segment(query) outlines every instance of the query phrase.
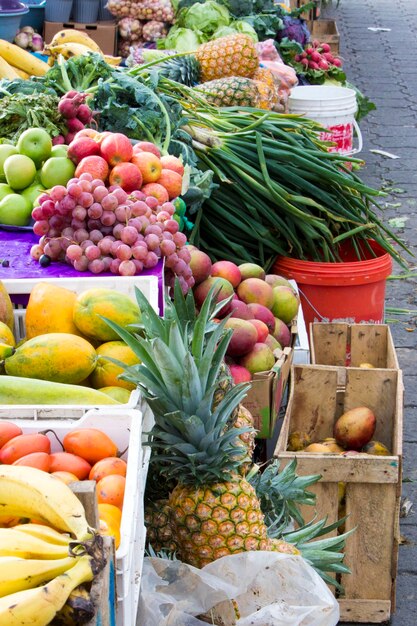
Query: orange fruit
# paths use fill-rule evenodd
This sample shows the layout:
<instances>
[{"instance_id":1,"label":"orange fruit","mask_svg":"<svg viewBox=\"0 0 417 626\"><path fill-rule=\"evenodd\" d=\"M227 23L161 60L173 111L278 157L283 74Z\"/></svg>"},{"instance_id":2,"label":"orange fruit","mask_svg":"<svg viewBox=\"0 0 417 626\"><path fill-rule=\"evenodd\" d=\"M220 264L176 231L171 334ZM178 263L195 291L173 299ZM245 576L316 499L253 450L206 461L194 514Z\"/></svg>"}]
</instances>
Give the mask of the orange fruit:
<instances>
[{"instance_id":1,"label":"orange fruit","mask_svg":"<svg viewBox=\"0 0 417 626\"><path fill-rule=\"evenodd\" d=\"M50 474L61 480L66 484L68 484L75 481L79 481L79 478L74 474L68 471L60 470L53 472Z\"/></svg>"},{"instance_id":2,"label":"orange fruit","mask_svg":"<svg viewBox=\"0 0 417 626\"><path fill-rule=\"evenodd\" d=\"M109 475L104 477L96 484L96 490L98 503L103 503L112 504L122 509L124 496L126 479L124 476L116 475Z\"/></svg>"},{"instance_id":3,"label":"orange fruit","mask_svg":"<svg viewBox=\"0 0 417 626\"><path fill-rule=\"evenodd\" d=\"M127 468L127 464L124 460L117 457L109 457L101 460L94 464L89 474L89 480L94 480L97 482L101 480L104 476L113 475L118 474L116 475L126 476Z\"/></svg>"}]
</instances>

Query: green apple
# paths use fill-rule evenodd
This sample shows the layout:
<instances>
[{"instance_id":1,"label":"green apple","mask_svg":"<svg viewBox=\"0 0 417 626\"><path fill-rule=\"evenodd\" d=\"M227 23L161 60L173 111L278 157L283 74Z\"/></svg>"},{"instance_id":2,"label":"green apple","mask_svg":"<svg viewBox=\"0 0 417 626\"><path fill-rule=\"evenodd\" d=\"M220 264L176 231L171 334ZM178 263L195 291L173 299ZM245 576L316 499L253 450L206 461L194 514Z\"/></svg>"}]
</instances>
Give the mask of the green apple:
<instances>
[{"instance_id":1,"label":"green apple","mask_svg":"<svg viewBox=\"0 0 417 626\"><path fill-rule=\"evenodd\" d=\"M52 148L50 157L67 157L68 147L69 146L62 144L58 144L60 145L54 145Z\"/></svg>"},{"instance_id":2,"label":"green apple","mask_svg":"<svg viewBox=\"0 0 417 626\"><path fill-rule=\"evenodd\" d=\"M0 223L9 225L22 226L29 224L31 216L32 207L28 208L28 203L20 194L13 194L6 195L0 203Z\"/></svg>"},{"instance_id":3,"label":"green apple","mask_svg":"<svg viewBox=\"0 0 417 626\"><path fill-rule=\"evenodd\" d=\"M65 157L51 157L43 164L41 171L41 184L47 189L49 189L56 185L66 185L69 180L74 176L75 170L75 164L69 159Z\"/></svg>"},{"instance_id":4,"label":"green apple","mask_svg":"<svg viewBox=\"0 0 417 626\"><path fill-rule=\"evenodd\" d=\"M31 209L33 208L36 200L41 194L45 188L39 183L33 183L32 185L23 190L20 194L27 202Z\"/></svg>"},{"instance_id":5,"label":"green apple","mask_svg":"<svg viewBox=\"0 0 417 626\"><path fill-rule=\"evenodd\" d=\"M7 182L14 190L19 191L31 185L35 179L36 173L36 168L33 160L27 156L19 154L14 154L7 158L4 163L4 170Z\"/></svg>"},{"instance_id":6,"label":"green apple","mask_svg":"<svg viewBox=\"0 0 417 626\"><path fill-rule=\"evenodd\" d=\"M52 141L47 131L42 128L29 128L22 133L19 138L16 146L19 153L23 155L27 156L33 160L38 169L44 161L50 157L52 146Z\"/></svg>"},{"instance_id":7,"label":"green apple","mask_svg":"<svg viewBox=\"0 0 417 626\"><path fill-rule=\"evenodd\" d=\"M0 201L7 195L14 193L14 190L8 185L4 183L0 183Z\"/></svg>"},{"instance_id":8,"label":"green apple","mask_svg":"<svg viewBox=\"0 0 417 626\"><path fill-rule=\"evenodd\" d=\"M5 182L4 165L5 160L10 156L19 152L16 147L10 144L0 144L0 182Z\"/></svg>"}]
</instances>

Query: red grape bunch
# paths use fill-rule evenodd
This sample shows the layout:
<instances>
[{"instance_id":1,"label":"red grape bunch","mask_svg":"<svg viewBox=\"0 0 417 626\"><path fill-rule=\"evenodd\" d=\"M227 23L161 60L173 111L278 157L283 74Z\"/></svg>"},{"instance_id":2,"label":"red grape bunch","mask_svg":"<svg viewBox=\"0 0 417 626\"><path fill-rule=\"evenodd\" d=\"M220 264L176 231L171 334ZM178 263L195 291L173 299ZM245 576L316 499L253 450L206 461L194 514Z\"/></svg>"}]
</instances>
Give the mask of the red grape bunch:
<instances>
[{"instance_id":1,"label":"red grape bunch","mask_svg":"<svg viewBox=\"0 0 417 626\"><path fill-rule=\"evenodd\" d=\"M88 271L98 274L109 271L122 276L134 276L143 270L155 267L161 257L165 258L167 284L172 287L177 276L184 292L195 284L189 264L191 256L186 246L187 239L174 218L175 207L170 201L160 205L157 199L138 190L128 194L119 186L106 187L101 180L95 179L88 173L82 173L80 177L71 179L66 186L56 186L39 197L39 206L33 209L32 215L35 221L33 232L40 236L40 242L31 248L31 256L46 266L52 261L66 262L79 271Z\"/></svg>"}]
</instances>

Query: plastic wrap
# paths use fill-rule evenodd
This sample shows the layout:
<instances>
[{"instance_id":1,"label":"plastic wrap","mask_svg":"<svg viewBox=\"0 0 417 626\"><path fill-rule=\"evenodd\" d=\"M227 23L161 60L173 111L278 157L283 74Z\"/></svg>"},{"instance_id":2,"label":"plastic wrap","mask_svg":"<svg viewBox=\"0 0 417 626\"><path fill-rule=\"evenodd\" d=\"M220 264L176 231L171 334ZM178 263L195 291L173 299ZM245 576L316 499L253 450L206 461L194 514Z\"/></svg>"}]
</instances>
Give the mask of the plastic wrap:
<instances>
[{"instance_id":1,"label":"plastic wrap","mask_svg":"<svg viewBox=\"0 0 417 626\"><path fill-rule=\"evenodd\" d=\"M315 571L302 557L272 552L247 552L221 558L200 570L181 562L155 558L145 558L143 570L138 618L138 623L148 626L202 626L207 623L223 626L336 626L339 620L339 605L324 582Z\"/></svg>"}]
</instances>

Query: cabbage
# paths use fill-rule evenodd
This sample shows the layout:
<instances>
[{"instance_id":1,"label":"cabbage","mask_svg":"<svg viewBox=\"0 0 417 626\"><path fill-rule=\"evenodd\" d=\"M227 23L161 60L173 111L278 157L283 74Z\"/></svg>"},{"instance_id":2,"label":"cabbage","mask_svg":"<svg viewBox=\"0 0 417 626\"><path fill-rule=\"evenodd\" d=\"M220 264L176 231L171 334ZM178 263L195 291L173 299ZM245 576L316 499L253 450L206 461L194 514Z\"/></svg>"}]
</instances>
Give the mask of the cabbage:
<instances>
[{"instance_id":1,"label":"cabbage","mask_svg":"<svg viewBox=\"0 0 417 626\"><path fill-rule=\"evenodd\" d=\"M302 46L304 46L309 42L310 38L310 33L306 25L305 20L298 18L293 18L290 16L284 16L282 22L283 20L283 28L277 32L276 37L277 41L280 42L285 38L287 38L291 41L295 41Z\"/></svg>"},{"instance_id":2,"label":"cabbage","mask_svg":"<svg viewBox=\"0 0 417 626\"><path fill-rule=\"evenodd\" d=\"M193 4L190 8L181 10L178 16L178 22L181 26L195 30L200 30L207 36L211 37L220 27L229 25L231 21L230 13L226 7L216 3L214 0L208 0L203 4Z\"/></svg>"},{"instance_id":3,"label":"cabbage","mask_svg":"<svg viewBox=\"0 0 417 626\"><path fill-rule=\"evenodd\" d=\"M237 34L237 30L234 28L234 24L232 23L231 22L230 26L223 26L216 30L211 39L215 39L226 36L233 35Z\"/></svg>"},{"instance_id":4,"label":"cabbage","mask_svg":"<svg viewBox=\"0 0 417 626\"><path fill-rule=\"evenodd\" d=\"M237 32L246 34L250 36L256 42L258 42L258 36L254 28L247 22L243 20L238 20L231 23L230 26L234 28Z\"/></svg>"},{"instance_id":5,"label":"cabbage","mask_svg":"<svg viewBox=\"0 0 417 626\"><path fill-rule=\"evenodd\" d=\"M165 49L173 49L179 52L191 52L196 50L200 44L204 42L204 38L200 31L176 26L173 25L164 41Z\"/></svg>"}]
</instances>

